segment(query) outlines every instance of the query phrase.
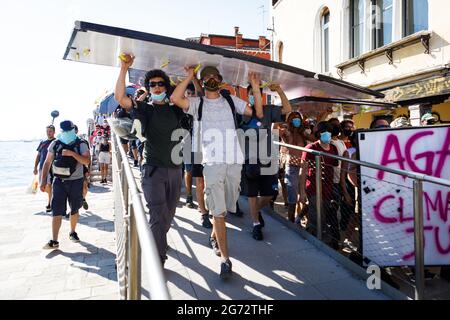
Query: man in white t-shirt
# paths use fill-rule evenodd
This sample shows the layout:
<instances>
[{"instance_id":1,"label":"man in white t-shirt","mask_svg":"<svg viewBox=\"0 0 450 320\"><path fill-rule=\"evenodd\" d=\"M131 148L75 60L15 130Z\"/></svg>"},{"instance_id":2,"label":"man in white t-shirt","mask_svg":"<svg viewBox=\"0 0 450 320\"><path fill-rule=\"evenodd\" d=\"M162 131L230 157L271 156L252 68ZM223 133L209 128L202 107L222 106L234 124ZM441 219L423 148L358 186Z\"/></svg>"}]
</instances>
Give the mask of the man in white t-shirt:
<instances>
[{"instance_id":1,"label":"man in white t-shirt","mask_svg":"<svg viewBox=\"0 0 450 320\"><path fill-rule=\"evenodd\" d=\"M244 101L236 97L220 93L220 87L223 79L218 69L209 65L201 71L200 78L205 90L205 97L185 98L184 93L189 83L195 78L194 68L187 68L188 75L186 79L177 86L171 97L172 102L194 117L194 142L197 138L200 143L194 145L194 152L198 151L202 152L202 163L204 167L203 171L205 183L205 193L207 206L213 216L213 229L210 239L210 243L216 254L222 257L220 277L227 280L232 274L232 265L229 257L227 243L225 217L227 211L236 212L236 202L239 196L242 165L244 161L243 153L239 144L237 133L236 113L252 117L252 108ZM260 93L257 89L254 94L256 115L261 119L263 115L262 106L262 98ZM249 73L249 80L253 87L258 87L260 82L259 76L253 73Z\"/></svg>"}]
</instances>

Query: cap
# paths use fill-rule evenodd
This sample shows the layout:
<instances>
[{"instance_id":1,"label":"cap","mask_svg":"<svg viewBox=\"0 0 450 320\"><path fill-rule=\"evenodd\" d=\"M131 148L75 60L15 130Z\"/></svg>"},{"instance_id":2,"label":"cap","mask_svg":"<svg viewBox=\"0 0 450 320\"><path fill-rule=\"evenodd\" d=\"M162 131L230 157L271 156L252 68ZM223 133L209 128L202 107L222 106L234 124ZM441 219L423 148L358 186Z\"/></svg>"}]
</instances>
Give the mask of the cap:
<instances>
[{"instance_id":1,"label":"cap","mask_svg":"<svg viewBox=\"0 0 450 320\"><path fill-rule=\"evenodd\" d=\"M211 66L205 66L207 67L203 68L200 74L200 78L202 79L208 75L219 75L221 77L219 70L215 67Z\"/></svg>"},{"instance_id":2,"label":"cap","mask_svg":"<svg viewBox=\"0 0 450 320\"><path fill-rule=\"evenodd\" d=\"M75 128L75 127L72 121L68 120L66 120L60 123L60 128L64 131L69 131Z\"/></svg>"}]
</instances>

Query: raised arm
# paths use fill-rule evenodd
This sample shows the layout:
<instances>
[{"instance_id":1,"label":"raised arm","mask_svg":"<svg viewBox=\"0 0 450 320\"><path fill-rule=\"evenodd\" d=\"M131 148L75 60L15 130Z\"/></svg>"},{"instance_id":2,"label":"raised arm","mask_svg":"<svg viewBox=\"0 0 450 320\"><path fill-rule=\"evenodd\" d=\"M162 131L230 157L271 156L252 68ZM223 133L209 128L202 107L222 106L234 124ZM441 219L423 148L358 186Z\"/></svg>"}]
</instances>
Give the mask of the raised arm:
<instances>
[{"instance_id":1,"label":"raised arm","mask_svg":"<svg viewBox=\"0 0 450 320\"><path fill-rule=\"evenodd\" d=\"M289 113L292 111L292 107L289 101L289 100L285 94L285 93L279 84L271 84L269 87L272 92L277 92L280 98L282 103L282 107L281 111L282 115L288 114Z\"/></svg>"},{"instance_id":2,"label":"raised arm","mask_svg":"<svg viewBox=\"0 0 450 320\"><path fill-rule=\"evenodd\" d=\"M126 54L123 58L120 58L121 62L121 66L119 75L116 84L114 96L115 98L124 109L129 112L132 108L133 104L131 98L126 95L126 77L128 70L134 62L134 56Z\"/></svg>"},{"instance_id":3,"label":"raised arm","mask_svg":"<svg viewBox=\"0 0 450 320\"><path fill-rule=\"evenodd\" d=\"M263 112L262 99L261 93L259 88L260 84L260 77L257 73L249 72L248 78L253 90L253 94L255 102L254 101L254 106L256 113L257 118L262 119L264 116ZM252 108L248 105L245 110L244 115L248 116L252 116Z\"/></svg>"},{"instance_id":4,"label":"raised arm","mask_svg":"<svg viewBox=\"0 0 450 320\"><path fill-rule=\"evenodd\" d=\"M195 91L197 97L201 97L204 96L204 92L199 80L194 75L194 77L192 81L194 85L195 89L196 93Z\"/></svg>"},{"instance_id":5,"label":"raised arm","mask_svg":"<svg viewBox=\"0 0 450 320\"><path fill-rule=\"evenodd\" d=\"M187 73L187 77L181 82L177 85L174 91L171 96L171 102L186 111L189 109L189 101L190 100L185 97L185 92L189 84L194 78L195 77L194 72L194 67L188 67L190 68L186 68Z\"/></svg>"}]
</instances>

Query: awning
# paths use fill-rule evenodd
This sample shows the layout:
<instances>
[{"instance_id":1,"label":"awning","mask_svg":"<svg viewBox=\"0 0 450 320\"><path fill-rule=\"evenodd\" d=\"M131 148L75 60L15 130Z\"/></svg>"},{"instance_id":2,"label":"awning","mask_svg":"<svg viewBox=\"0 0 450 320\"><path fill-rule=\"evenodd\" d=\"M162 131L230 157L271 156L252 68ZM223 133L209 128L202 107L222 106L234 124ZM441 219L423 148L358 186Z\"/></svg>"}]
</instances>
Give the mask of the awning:
<instances>
[{"instance_id":1,"label":"awning","mask_svg":"<svg viewBox=\"0 0 450 320\"><path fill-rule=\"evenodd\" d=\"M382 93L327 76L308 71L291 66L224 49L157 35L113 27L77 21L73 32L64 55L64 59L74 61L102 65L120 67L118 56L123 52L135 54L136 58L133 67L139 70L146 70L161 68L170 76L176 78L185 76L184 66L198 66L215 65L222 73L225 82L229 84L244 87L248 85L247 76L249 71L261 73L264 83L273 82L281 84L289 99L307 95L312 96L344 98L367 99L373 97L384 98Z\"/></svg>"}]
</instances>

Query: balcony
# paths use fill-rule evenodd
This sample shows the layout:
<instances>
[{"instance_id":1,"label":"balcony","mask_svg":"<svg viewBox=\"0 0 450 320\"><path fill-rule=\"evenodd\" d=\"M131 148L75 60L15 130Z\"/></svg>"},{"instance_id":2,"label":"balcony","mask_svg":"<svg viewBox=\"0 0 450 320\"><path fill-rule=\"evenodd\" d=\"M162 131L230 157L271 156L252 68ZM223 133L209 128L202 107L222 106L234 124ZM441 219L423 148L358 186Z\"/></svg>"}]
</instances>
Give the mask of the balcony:
<instances>
[{"instance_id":1,"label":"balcony","mask_svg":"<svg viewBox=\"0 0 450 320\"><path fill-rule=\"evenodd\" d=\"M425 51L423 52L426 54L430 54L430 46L429 42L433 31L421 31L384 46L363 54L359 56L346 61L336 66L338 73L342 80L344 69L345 69L355 65L358 65L361 70L361 73L365 73L365 62L368 60L378 56L385 55L388 60L391 66L394 62L394 51L407 47L420 42L424 47Z\"/></svg>"}]
</instances>

